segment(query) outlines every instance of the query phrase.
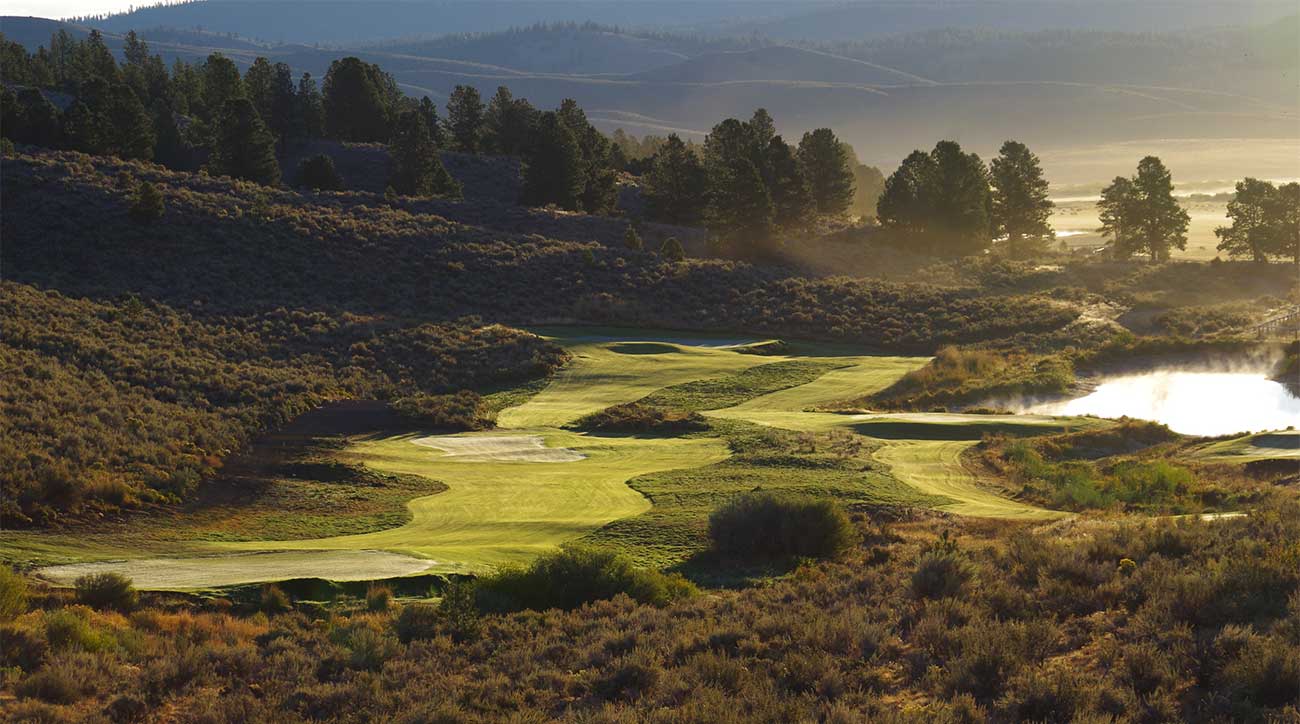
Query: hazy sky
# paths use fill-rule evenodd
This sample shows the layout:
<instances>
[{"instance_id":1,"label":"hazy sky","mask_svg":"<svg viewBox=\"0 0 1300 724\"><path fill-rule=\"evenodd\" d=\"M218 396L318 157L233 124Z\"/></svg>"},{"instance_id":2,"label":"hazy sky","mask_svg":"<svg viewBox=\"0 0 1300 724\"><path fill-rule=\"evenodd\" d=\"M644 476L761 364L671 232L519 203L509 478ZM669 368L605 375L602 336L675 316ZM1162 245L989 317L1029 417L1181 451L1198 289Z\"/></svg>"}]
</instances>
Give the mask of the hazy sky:
<instances>
[{"instance_id":1,"label":"hazy sky","mask_svg":"<svg viewBox=\"0 0 1300 724\"><path fill-rule=\"evenodd\" d=\"M0 14L7 15L59 18L128 10L133 5L153 4L151 0L132 2L125 0L7 0L0 5Z\"/></svg>"}]
</instances>

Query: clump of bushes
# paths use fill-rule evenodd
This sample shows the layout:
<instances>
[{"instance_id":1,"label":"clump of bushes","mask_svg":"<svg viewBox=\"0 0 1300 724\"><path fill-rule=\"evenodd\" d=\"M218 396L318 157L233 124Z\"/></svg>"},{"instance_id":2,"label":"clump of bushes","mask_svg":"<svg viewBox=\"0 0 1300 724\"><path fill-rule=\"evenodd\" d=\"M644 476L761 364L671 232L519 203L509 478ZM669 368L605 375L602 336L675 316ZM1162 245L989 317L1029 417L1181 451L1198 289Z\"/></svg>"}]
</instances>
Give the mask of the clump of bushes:
<instances>
[{"instance_id":1,"label":"clump of bushes","mask_svg":"<svg viewBox=\"0 0 1300 724\"><path fill-rule=\"evenodd\" d=\"M0 565L0 622L11 620L27 611L28 591L26 580L7 565Z\"/></svg>"},{"instance_id":2,"label":"clump of bushes","mask_svg":"<svg viewBox=\"0 0 1300 724\"><path fill-rule=\"evenodd\" d=\"M155 185L147 180L139 184L132 201L130 208L130 216L135 222L147 224L161 218L165 212L165 206L163 197Z\"/></svg>"},{"instance_id":3,"label":"clump of bushes","mask_svg":"<svg viewBox=\"0 0 1300 724\"><path fill-rule=\"evenodd\" d=\"M708 429L708 423L705 417L697 412L687 412L661 408L638 402L631 402L612 406L581 418L572 425L576 429L591 431L634 433L677 434Z\"/></svg>"},{"instance_id":4,"label":"clump of bushes","mask_svg":"<svg viewBox=\"0 0 1300 724\"><path fill-rule=\"evenodd\" d=\"M557 609L570 610L591 602L612 598L622 594L639 603L661 606L698 594L696 587L680 575L636 568L628 557L606 550L586 547L572 546L540 557L527 567L507 568L480 581L476 587L476 602L481 610L492 612Z\"/></svg>"},{"instance_id":5,"label":"clump of bushes","mask_svg":"<svg viewBox=\"0 0 1300 724\"><path fill-rule=\"evenodd\" d=\"M300 185L317 190L338 191L344 189L344 181L336 169L333 159L327 154L317 154L304 159L300 162L298 170L298 180Z\"/></svg>"},{"instance_id":6,"label":"clump of bushes","mask_svg":"<svg viewBox=\"0 0 1300 724\"><path fill-rule=\"evenodd\" d=\"M138 602L138 594L129 578L114 572L81 575L74 582L77 600L86 605L99 609L111 609L126 613L134 609Z\"/></svg>"},{"instance_id":7,"label":"clump of bushes","mask_svg":"<svg viewBox=\"0 0 1300 724\"><path fill-rule=\"evenodd\" d=\"M1072 362L1060 355L1009 354L980 349L969 349L950 346L940 349L926 366L908 373L891 386L862 401L871 405L895 409L929 409L942 405L977 402L1002 397L1061 394L1067 391L1075 380Z\"/></svg>"},{"instance_id":8,"label":"clump of bushes","mask_svg":"<svg viewBox=\"0 0 1300 724\"><path fill-rule=\"evenodd\" d=\"M799 556L836 558L850 550L858 540L857 532L841 507L831 500L757 492L738 496L713 512L708 520L709 535L715 549L723 553L747 557L768 557Z\"/></svg>"},{"instance_id":9,"label":"clump of bushes","mask_svg":"<svg viewBox=\"0 0 1300 724\"><path fill-rule=\"evenodd\" d=\"M401 398L392 403L393 409L404 418L416 424L437 428L467 431L489 429L495 425L494 417L479 394L469 390L463 390L453 394L431 395L420 394Z\"/></svg>"},{"instance_id":10,"label":"clump of bushes","mask_svg":"<svg viewBox=\"0 0 1300 724\"><path fill-rule=\"evenodd\" d=\"M943 535L927 550L920 557L910 579L911 590L918 598L929 599L951 598L959 595L974 576L974 567L960 550L955 540L945 530Z\"/></svg>"}]
</instances>

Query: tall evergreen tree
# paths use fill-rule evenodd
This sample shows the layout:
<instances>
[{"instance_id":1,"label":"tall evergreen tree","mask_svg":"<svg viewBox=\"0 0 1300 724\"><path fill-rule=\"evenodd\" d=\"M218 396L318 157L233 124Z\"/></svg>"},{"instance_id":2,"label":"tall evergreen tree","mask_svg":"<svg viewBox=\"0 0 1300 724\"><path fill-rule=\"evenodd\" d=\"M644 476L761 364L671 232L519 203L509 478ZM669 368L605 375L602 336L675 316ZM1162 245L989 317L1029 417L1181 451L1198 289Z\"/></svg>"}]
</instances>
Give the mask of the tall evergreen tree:
<instances>
[{"instance_id":1,"label":"tall evergreen tree","mask_svg":"<svg viewBox=\"0 0 1300 724\"><path fill-rule=\"evenodd\" d=\"M207 58L202 68L201 81L203 108L198 110L200 117L209 122L217 122L225 110L227 102L233 99L246 97L246 92L238 69L231 60L218 53L213 53Z\"/></svg>"},{"instance_id":2,"label":"tall evergreen tree","mask_svg":"<svg viewBox=\"0 0 1300 724\"><path fill-rule=\"evenodd\" d=\"M537 112L525 99L515 99L507 87L501 85L487 106L484 118L484 146L493 153L516 156L523 154L530 141Z\"/></svg>"},{"instance_id":3,"label":"tall evergreen tree","mask_svg":"<svg viewBox=\"0 0 1300 724\"><path fill-rule=\"evenodd\" d=\"M1109 236L1112 240L1112 254L1118 258L1126 258L1132 254L1135 249L1136 207L1137 200L1136 193L1131 180L1125 177L1117 177L1102 190L1098 204L1100 227L1098 231L1105 237Z\"/></svg>"},{"instance_id":4,"label":"tall evergreen tree","mask_svg":"<svg viewBox=\"0 0 1300 724\"><path fill-rule=\"evenodd\" d=\"M172 110L162 99L156 99L151 112L155 139L154 159L159 163L175 170L191 170L193 162L191 150L184 140Z\"/></svg>"},{"instance_id":5,"label":"tall evergreen tree","mask_svg":"<svg viewBox=\"0 0 1300 724\"><path fill-rule=\"evenodd\" d=\"M409 196L461 196L461 187L443 166L425 116L417 108L402 112L395 125L392 140L389 145L392 173L389 185L398 193Z\"/></svg>"},{"instance_id":6,"label":"tall evergreen tree","mask_svg":"<svg viewBox=\"0 0 1300 724\"><path fill-rule=\"evenodd\" d=\"M59 147L63 142L59 111L39 89L25 88L18 92L16 99L18 121L12 131L11 140L52 148Z\"/></svg>"},{"instance_id":7,"label":"tall evergreen tree","mask_svg":"<svg viewBox=\"0 0 1300 724\"><path fill-rule=\"evenodd\" d=\"M907 156L896 171L886 179L882 193L877 204L877 216L883 227L901 238L921 236L928 231L935 215L933 193L936 183L934 179L938 172L934 157L917 149Z\"/></svg>"},{"instance_id":8,"label":"tall evergreen tree","mask_svg":"<svg viewBox=\"0 0 1300 724\"><path fill-rule=\"evenodd\" d=\"M419 103L418 110L424 117L435 145L442 149L446 144L446 140L441 119L439 118L436 106L428 96L424 96Z\"/></svg>"},{"instance_id":9,"label":"tall evergreen tree","mask_svg":"<svg viewBox=\"0 0 1300 724\"><path fill-rule=\"evenodd\" d=\"M484 131L484 105L477 89L472 86L457 85L449 96L447 108L449 134L451 138L453 149L467 153L478 153L481 149L481 144Z\"/></svg>"},{"instance_id":10,"label":"tall evergreen tree","mask_svg":"<svg viewBox=\"0 0 1300 724\"><path fill-rule=\"evenodd\" d=\"M991 239L990 228L991 194L987 168L976 154L963 152L958 143L951 141L940 141L932 152L936 165L937 186L932 192L933 206L936 215L934 229L941 254L953 256L969 255L987 248Z\"/></svg>"},{"instance_id":11,"label":"tall evergreen tree","mask_svg":"<svg viewBox=\"0 0 1300 724\"><path fill-rule=\"evenodd\" d=\"M945 256L962 256L975 253L987 247L990 239L989 218L991 202L987 169L977 155L964 153L956 142L941 140L929 154L915 150L887 180L877 207L878 218L884 227L892 232L896 239L912 242L934 254Z\"/></svg>"},{"instance_id":12,"label":"tall evergreen tree","mask_svg":"<svg viewBox=\"0 0 1300 724\"><path fill-rule=\"evenodd\" d=\"M1296 266L1300 268L1300 182L1292 182L1280 185L1269 212L1270 217L1277 226L1276 234L1277 238L1276 252L1280 255L1292 259Z\"/></svg>"},{"instance_id":13,"label":"tall evergreen tree","mask_svg":"<svg viewBox=\"0 0 1300 724\"><path fill-rule=\"evenodd\" d=\"M697 157L676 134L671 134L665 143L652 158L650 166L643 179L643 189L648 215L656 220L679 225L692 225L701 222L706 204L707 182L704 168Z\"/></svg>"},{"instance_id":14,"label":"tall evergreen tree","mask_svg":"<svg viewBox=\"0 0 1300 724\"><path fill-rule=\"evenodd\" d=\"M562 208L576 210L580 208L581 196L586 184L582 159L577 140L569 127L556 112L544 112L539 115L534 140L527 154L524 175L523 202L530 205L554 204Z\"/></svg>"},{"instance_id":15,"label":"tall evergreen tree","mask_svg":"<svg viewBox=\"0 0 1300 724\"><path fill-rule=\"evenodd\" d=\"M580 196L581 208L590 213L596 214L610 212L617 204L617 175L610 160L610 141L590 123L581 107L572 99L564 99L557 113L561 121L569 128L577 142L582 163L582 175L584 186Z\"/></svg>"},{"instance_id":16,"label":"tall evergreen tree","mask_svg":"<svg viewBox=\"0 0 1300 724\"><path fill-rule=\"evenodd\" d=\"M280 179L280 171L275 155L275 142L269 130L247 98L239 97L228 100L217 122L209 162L211 173L248 180L267 185L277 185Z\"/></svg>"},{"instance_id":17,"label":"tall evergreen tree","mask_svg":"<svg viewBox=\"0 0 1300 724\"><path fill-rule=\"evenodd\" d=\"M1220 240L1217 249L1235 257L1244 256L1260 263L1267 263L1269 256L1278 253L1281 247L1280 228L1273 220L1270 213L1276 206L1277 188L1271 183L1253 178L1247 178L1236 184L1234 197L1227 205L1227 216L1232 222L1230 226L1221 226L1215 229L1215 234Z\"/></svg>"},{"instance_id":18,"label":"tall evergreen tree","mask_svg":"<svg viewBox=\"0 0 1300 724\"><path fill-rule=\"evenodd\" d=\"M106 122L102 116L94 112L82 100L75 100L64 112L62 118L63 141L69 148L91 154L104 154L107 143L104 137Z\"/></svg>"},{"instance_id":19,"label":"tall evergreen tree","mask_svg":"<svg viewBox=\"0 0 1300 724\"><path fill-rule=\"evenodd\" d=\"M393 78L377 66L353 57L346 57L332 62L323 82L323 100L325 116L325 129L330 136L339 140L357 142L385 142L389 139L390 127L400 94Z\"/></svg>"},{"instance_id":20,"label":"tall evergreen tree","mask_svg":"<svg viewBox=\"0 0 1300 724\"><path fill-rule=\"evenodd\" d=\"M773 220L776 227L789 232L797 232L806 227L815 211L815 206L802 169L792 148L778 135L769 138L764 167L768 176L764 180L769 191L773 206Z\"/></svg>"},{"instance_id":21,"label":"tall evergreen tree","mask_svg":"<svg viewBox=\"0 0 1300 724\"><path fill-rule=\"evenodd\" d=\"M992 219L993 233L1007 236L1008 249L1012 257L1021 257L1042 246L1045 239L1053 234L1048 220L1054 205L1048 197L1048 183L1043 174L1039 159L1024 144L1009 140L1002 145L998 157L992 161L990 176L993 190Z\"/></svg>"},{"instance_id":22,"label":"tall evergreen tree","mask_svg":"<svg viewBox=\"0 0 1300 724\"><path fill-rule=\"evenodd\" d=\"M153 127L153 121L133 91L124 83L119 83L111 87L106 111L103 115L107 131L106 151L125 159L149 160L153 158L155 141Z\"/></svg>"},{"instance_id":23,"label":"tall evergreen tree","mask_svg":"<svg viewBox=\"0 0 1300 724\"><path fill-rule=\"evenodd\" d=\"M835 216L844 214L849 208L853 200L854 188L854 177L848 154L830 128L820 128L803 135L799 145L798 158L804 172L817 212L822 215Z\"/></svg>"},{"instance_id":24,"label":"tall evergreen tree","mask_svg":"<svg viewBox=\"0 0 1300 724\"><path fill-rule=\"evenodd\" d=\"M1147 156L1139 162L1137 173L1133 180L1137 214L1134 228L1137 244L1136 251L1148 253L1152 261L1168 259L1172 248L1185 249L1187 241L1186 233L1190 219L1189 215L1178 203L1173 194L1173 184L1170 172L1156 156Z\"/></svg>"},{"instance_id":25,"label":"tall evergreen tree","mask_svg":"<svg viewBox=\"0 0 1300 724\"><path fill-rule=\"evenodd\" d=\"M294 126L294 135L304 138L319 138L325 135L325 115L322 95L319 91L315 81L309 73L303 73L299 81L295 95L293 128Z\"/></svg>"},{"instance_id":26,"label":"tall evergreen tree","mask_svg":"<svg viewBox=\"0 0 1300 724\"><path fill-rule=\"evenodd\" d=\"M296 95L291 66L282 62L278 62L272 66L270 86L269 117L263 117L274 135L282 139L300 137L296 119L296 109L298 100Z\"/></svg>"},{"instance_id":27,"label":"tall evergreen tree","mask_svg":"<svg viewBox=\"0 0 1300 724\"><path fill-rule=\"evenodd\" d=\"M769 249L772 233L774 211L771 197L760 171L754 160L753 135L747 125L733 118L724 120L713 128L704 143L704 163L709 186L707 216L709 228L735 252L748 255L760 255Z\"/></svg>"},{"instance_id":28,"label":"tall evergreen tree","mask_svg":"<svg viewBox=\"0 0 1300 724\"><path fill-rule=\"evenodd\" d=\"M258 56L244 73L243 82L247 96L254 106L260 117L268 126L273 128L272 117L273 113L272 108L274 102L273 93L273 72L271 64L267 58Z\"/></svg>"}]
</instances>

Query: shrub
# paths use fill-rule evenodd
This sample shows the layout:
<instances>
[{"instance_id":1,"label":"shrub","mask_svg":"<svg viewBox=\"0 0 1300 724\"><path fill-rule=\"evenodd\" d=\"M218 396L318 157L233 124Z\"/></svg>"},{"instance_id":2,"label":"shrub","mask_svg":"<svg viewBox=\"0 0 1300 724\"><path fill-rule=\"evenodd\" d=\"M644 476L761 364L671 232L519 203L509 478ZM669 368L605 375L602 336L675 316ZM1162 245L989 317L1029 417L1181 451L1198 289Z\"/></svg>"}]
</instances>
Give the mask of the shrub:
<instances>
[{"instance_id":1,"label":"shrub","mask_svg":"<svg viewBox=\"0 0 1300 724\"><path fill-rule=\"evenodd\" d=\"M371 586L367 591L366 603L367 605L367 610L374 612L381 612L389 609L392 602L392 590L385 586Z\"/></svg>"},{"instance_id":2,"label":"shrub","mask_svg":"<svg viewBox=\"0 0 1300 724\"><path fill-rule=\"evenodd\" d=\"M627 249L635 251L639 251L643 250L644 246L643 242L635 226L629 224L624 231L624 244Z\"/></svg>"},{"instance_id":3,"label":"shrub","mask_svg":"<svg viewBox=\"0 0 1300 724\"><path fill-rule=\"evenodd\" d=\"M454 640L460 642L476 639L480 632L481 624L475 598L476 594L474 584L463 581L454 581L447 587L438 606L438 613L445 622Z\"/></svg>"},{"instance_id":4,"label":"shrub","mask_svg":"<svg viewBox=\"0 0 1300 724\"><path fill-rule=\"evenodd\" d=\"M139 223L146 224L161 219L165 212L165 206L163 197L156 187L151 182L145 181L140 183L135 194L130 207L130 215L133 220Z\"/></svg>"},{"instance_id":5,"label":"shrub","mask_svg":"<svg viewBox=\"0 0 1300 724\"><path fill-rule=\"evenodd\" d=\"M1249 640L1236 660L1227 665L1221 674L1220 681L1226 693L1238 701L1256 706L1273 708L1300 705L1300 648L1279 639L1254 638Z\"/></svg>"},{"instance_id":6,"label":"shrub","mask_svg":"<svg viewBox=\"0 0 1300 724\"><path fill-rule=\"evenodd\" d=\"M298 177L299 185L318 190L336 191L343 190L344 183L334 164L333 158L325 154L319 154L303 159L300 163L298 169Z\"/></svg>"},{"instance_id":7,"label":"shrub","mask_svg":"<svg viewBox=\"0 0 1300 724\"><path fill-rule=\"evenodd\" d=\"M7 565L0 565L0 622L10 620L26 612L28 592L27 584L24 578Z\"/></svg>"},{"instance_id":8,"label":"shrub","mask_svg":"<svg viewBox=\"0 0 1300 724\"><path fill-rule=\"evenodd\" d=\"M18 684L15 691L20 697L38 699L45 702L57 704L72 704L81 697L82 691L76 671L53 662L45 667L32 674Z\"/></svg>"},{"instance_id":9,"label":"shrub","mask_svg":"<svg viewBox=\"0 0 1300 724\"><path fill-rule=\"evenodd\" d=\"M279 586L272 584L262 586L259 603L259 610L271 615L287 612L292 609L292 603L289 597Z\"/></svg>"},{"instance_id":10,"label":"shrub","mask_svg":"<svg viewBox=\"0 0 1300 724\"><path fill-rule=\"evenodd\" d=\"M526 568L509 568L481 580L477 586L476 600L480 609L489 611L544 610L555 608L570 610L591 602L624 594L638 602L659 606L697 594L697 588L680 576L652 570L636 568L628 558L607 550L574 546L541 556Z\"/></svg>"},{"instance_id":11,"label":"shrub","mask_svg":"<svg viewBox=\"0 0 1300 724\"><path fill-rule=\"evenodd\" d=\"M482 397L476 393L468 390L463 390L454 394L434 395L418 395L401 398L392 403L393 409L404 418L418 424L439 428L462 430L481 430L490 428L495 424L490 411L485 407Z\"/></svg>"},{"instance_id":12,"label":"shrub","mask_svg":"<svg viewBox=\"0 0 1300 724\"><path fill-rule=\"evenodd\" d=\"M115 572L105 572L80 576L74 582L77 600L86 605L99 609L113 609L125 613L134 609L138 601L138 595L129 578Z\"/></svg>"},{"instance_id":13,"label":"shrub","mask_svg":"<svg viewBox=\"0 0 1300 724\"><path fill-rule=\"evenodd\" d=\"M442 620L437 606L417 603L404 606L394 622L394 630L402 644L417 640L425 640L434 638L439 632Z\"/></svg>"},{"instance_id":14,"label":"shrub","mask_svg":"<svg viewBox=\"0 0 1300 724\"><path fill-rule=\"evenodd\" d=\"M598 412L587 415L573 423L573 427L580 430L631 433L677 434L708 429L708 423L704 416L696 412L684 412L664 409L638 402L631 402L612 406Z\"/></svg>"},{"instance_id":15,"label":"shrub","mask_svg":"<svg viewBox=\"0 0 1300 724\"><path fill-rule=\"evenodd\" d=\"M670 262L682 262L686 257L684 249L680 241L675 237L669 237L664 241L658 253Z\"/></svg>"},{"instance_id":16,"label":"shrub","mask_svg":"<svg viewBox=\"0 0 1300 724\"><path fill-rule=\"evenodd\" d=\"M961 552L953 551L930 550L923 554L919 560L910 580L912 592L918 597L928 599L946 598L956 596L961 593L973 575L973 567Z\"/></svg>"},{"instance_id":17,"label":"shrub","mask_svg":"<svg viewBox=\"0 0 1300 724\"><path fill-rule=\"evenodd\" d=\"M93 628L87 619L85 609L63 608L46 614L44 624L46 641L53 650L77 649L94 652L112 648L115 643L111 636Z\"/></svg>"},{"instance_id":18,"label":"shrub","mask_svg":"<svg viewBox=\"0 0 1300 724\"><path fill-rule=\"evenodd\" d=\"M713 512L709 519L709 534L715 548L724 553L746 556L806 556L835 558L847 552L857 542L857 533L843 510L834 501L759 492L738 496Z\"/></svg>"}]
</instances>

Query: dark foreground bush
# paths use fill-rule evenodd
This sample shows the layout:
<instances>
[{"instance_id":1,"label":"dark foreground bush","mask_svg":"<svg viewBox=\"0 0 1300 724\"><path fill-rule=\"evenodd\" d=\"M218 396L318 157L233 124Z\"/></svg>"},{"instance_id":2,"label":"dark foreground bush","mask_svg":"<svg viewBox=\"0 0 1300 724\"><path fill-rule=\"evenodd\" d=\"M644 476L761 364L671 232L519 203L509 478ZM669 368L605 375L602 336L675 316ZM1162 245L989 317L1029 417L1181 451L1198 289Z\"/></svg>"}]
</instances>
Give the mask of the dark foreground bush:
<instances>
[{"instance_id":1,"label":"dark foreground bush","mask_svg":"<svg viewBox=\"0 0 1300 724\"><path fill-rule=\"evenodd\" d=\"M631 402L610 407L579 419L573 426L578 429L590 431L637 433L675 434L708 429L708 423L700 413L668 410L636 402Z\"/></svg>"},{"instance_id":2,"label":"dark foreground bush","mask_svg":"<svg viewBox=\"0 0 1300 724\"><path fill-rule=\"evenodd\" d=\"M81 575L74 582L78 601L86 605L99 609L112 609L127 613L134 609L138 600L138 595L132 584L131 580L116 572Z\"/></svg>"},{"instance_id":3,"label":"dark foreground bush","mask_svg":"<svg viewBox=\"0 0 1300 724\"><path fill-rule=\"evenodd\" d=\"M318 190L338 191L343 189L344 183L336 168L333 160L330 156L323 154L318 154L301 160L298 170L298 177L299 185Z\"/></svg>"},{"instance_id":4,"label":"dark foreground bush","mask_svg":"<svg viewBox=\"0 0 1300 724\"><path fill-rule=\"evenodd\" d=\"M493 427L494 421L490 413L486 408L480 395L467 389L453 394L439 395L418 395L406 397L397 400L391 405L401 416L417 424L440 428L460 430L481 430Z\"/></svg>"},{"instance_id":5,"label":"dark foreground bush","mask_svg":"<svg viewBox=\"0 0 1300 724\"><path fill-rule=\"evenodd\" d=\"M709 518L709 532L715 548L721 552L745 556L794 556L837 557L848 551L857 541L856 531L843 510L832 501L763 493L750 493L738 497L716 510Z\"/></svg>"},{"instance_id":6,"label":"dark foreground bush","mask_svg":"<svg viewBox=\"0 0 1300 724\"><path fill-rule=\"evenodd\" d=\"M659 606L696 595L696 587L679 575L662 573L651 569L637 569L627 557L609 551L582 547L570 547L540 557L527 568L509 568L478 582L476 600L481 609L492 612L557 609L570 610L590 602L612 598L624 593L637 602Z\"/></svg>"}]
</instances>

